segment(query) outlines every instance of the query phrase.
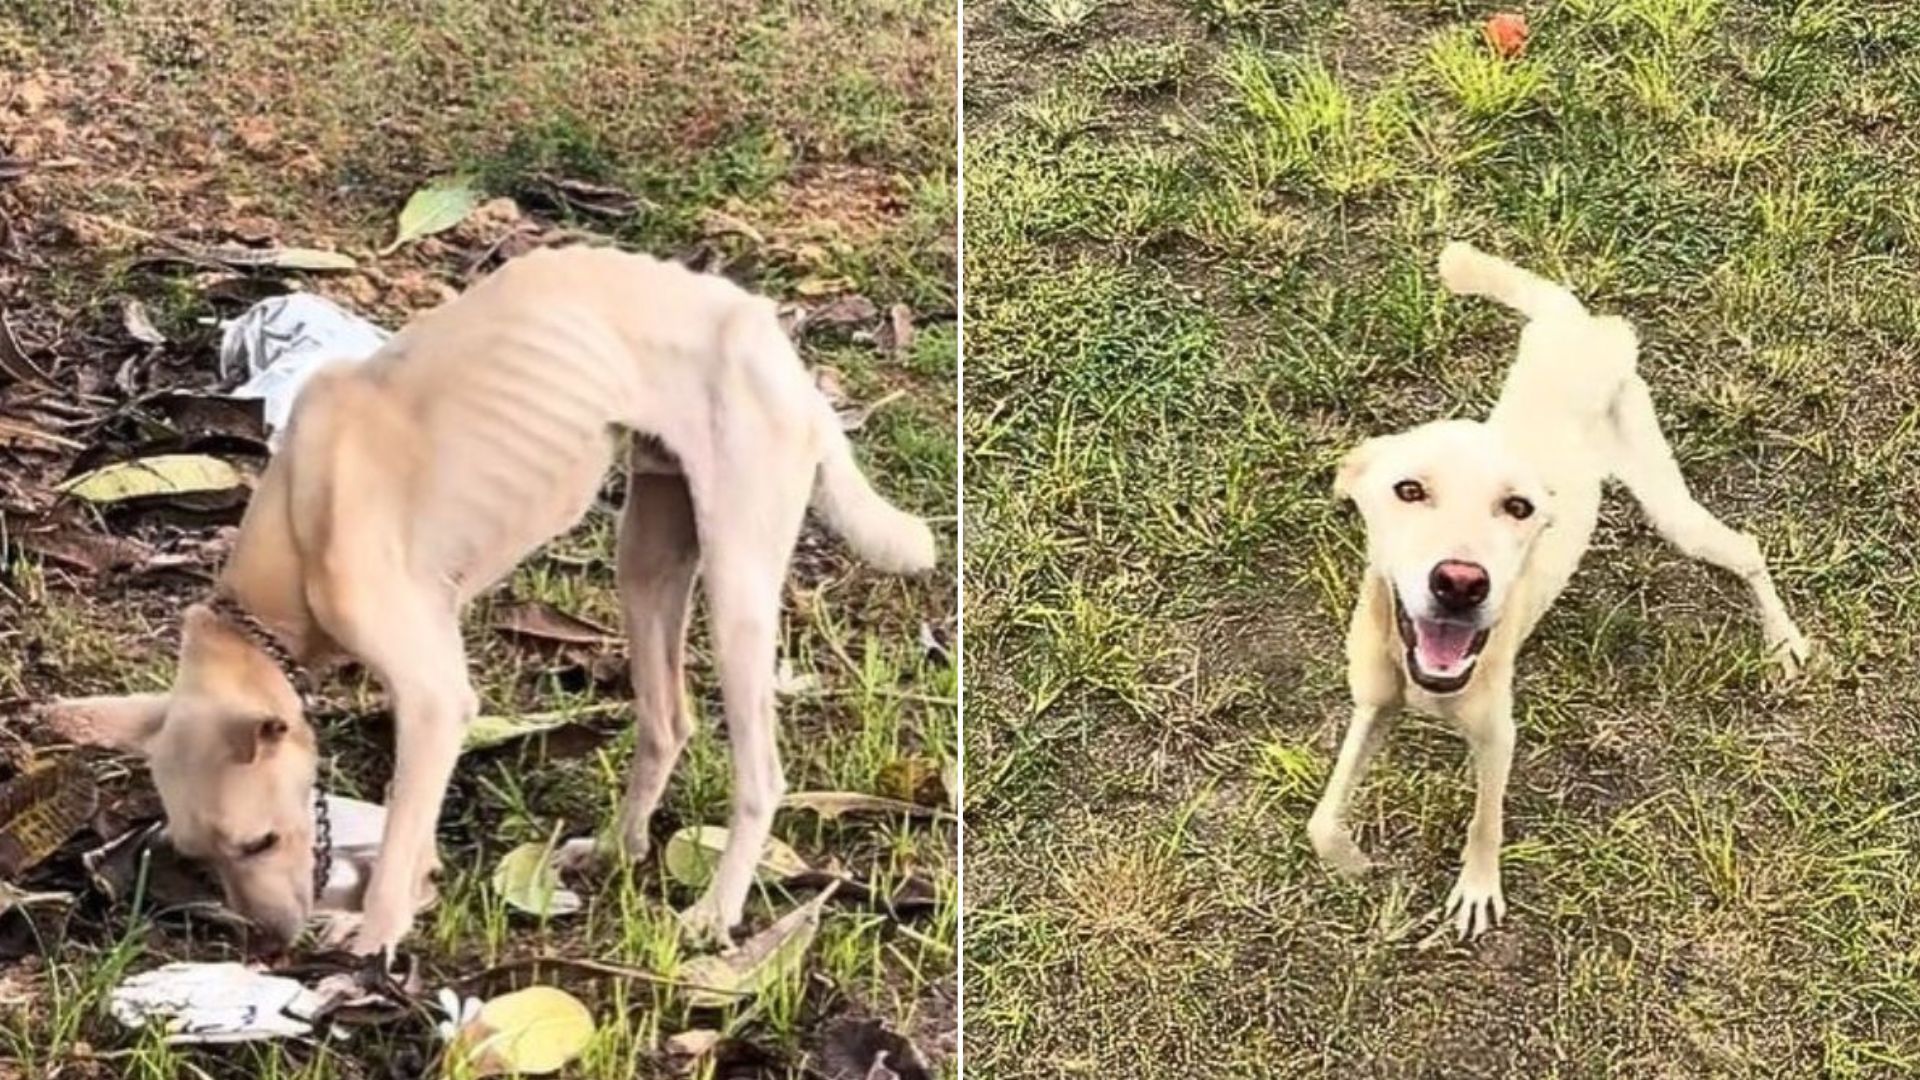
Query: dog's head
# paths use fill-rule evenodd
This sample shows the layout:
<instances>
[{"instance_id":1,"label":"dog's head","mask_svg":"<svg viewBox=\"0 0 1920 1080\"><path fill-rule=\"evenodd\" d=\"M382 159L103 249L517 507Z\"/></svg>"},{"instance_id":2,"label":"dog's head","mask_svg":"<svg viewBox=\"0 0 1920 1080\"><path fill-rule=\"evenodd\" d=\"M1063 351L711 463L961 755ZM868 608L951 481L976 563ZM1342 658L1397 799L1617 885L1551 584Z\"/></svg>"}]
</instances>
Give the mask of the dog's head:
<instances>
[{"instance_id":1,"label":"dog's head","mask_svg":"<svg viewBox=\"0 0 1920 1080\"><path fill-rule=\"evenodd\" d=\"M1336 492L1356 503L1366 523L1369 565L1391 583L1408 676L1419 686L1434 694L1458 693L1470 683L1480 651L1503 613L1532 546L1551 516L1551 495L1525 459L1507 446L1497 431L1478 422L1455 420L1431 423L1397 434L1372 439L1349 453L1337 473Z\"/></svg>"},{"instance_id":2,"label":"dog's head","mask_svg":"<svg viewBox=\"0 0 1920 1080\"><path fill-rule=\"evenodd\" d=\"M313 808L317 747L296 692L274 661L209 609L197 605L187 611L177 676L170 693L70 700L57 703L48 715L55 727L75 741L129 750L145 757L166 814L166 839L177 851L208 866L218 878L229 905L285 945L301 932L311 912L315 869Z\"/></svg>"}]
</instances>

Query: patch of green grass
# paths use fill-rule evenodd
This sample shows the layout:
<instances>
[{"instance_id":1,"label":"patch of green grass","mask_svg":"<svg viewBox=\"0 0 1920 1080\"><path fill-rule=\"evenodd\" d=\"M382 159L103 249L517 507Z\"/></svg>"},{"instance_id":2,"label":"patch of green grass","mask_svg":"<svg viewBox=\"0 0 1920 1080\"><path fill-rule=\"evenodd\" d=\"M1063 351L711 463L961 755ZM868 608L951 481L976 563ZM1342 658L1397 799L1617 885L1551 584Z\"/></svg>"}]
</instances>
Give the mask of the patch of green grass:
<instances>
[{"instance_id":1,"label":"patch of green grass","mask_svg":"<svg viewBox=\"0 0 1920 1080\"><path fill-rule=\"evenodd\" d=\"M969 1072L985 1076L1901 1076L1920 1066L1915 737L1920 482L1903 465L1916 436L1915 164L1887 134L1920 106L1901 81L1920 18L1857 0L1767 8L1686 0L1579 0L1536 11L1525 57L1494 57L1472 11L1450 2L1285 5L1199 0L1104 8L1095 50L1043 36L1010 4L970 13L967 190L967 947ZM1315 860L1304 833L1348 714L1342 644L1363 552L1359 524L1330 494L1332 464L1361 438L1448 415L1482 415L1500 388L1517 331L1509 312L1443 294L1432 263L1455 237L1501 252L1634 319L1663 425L1701 502L1762 542L1789 605L1825 653L1824 666L1791 688L1768 685L1744 588L1673 551L1624 500L1609 503L1583 571L1526 648L1518 683L1520 742L1508 804L1507 927L1467 949L1435 935L1473 799L1462 742L1442 725L1411 717L1398 724L1355 809L1361 843L1384 867L1359 883L1332 878ZM1179 43L1180 67L1132 63Z\"/></svg>"}]
</instances>

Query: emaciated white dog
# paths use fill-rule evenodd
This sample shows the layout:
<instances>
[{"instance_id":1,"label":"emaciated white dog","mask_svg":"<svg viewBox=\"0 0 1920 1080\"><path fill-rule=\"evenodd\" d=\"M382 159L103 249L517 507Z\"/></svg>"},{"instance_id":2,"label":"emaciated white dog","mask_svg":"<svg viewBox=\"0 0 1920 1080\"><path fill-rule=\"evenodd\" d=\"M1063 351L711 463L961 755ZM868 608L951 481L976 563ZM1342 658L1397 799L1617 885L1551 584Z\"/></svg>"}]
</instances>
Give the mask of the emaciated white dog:
<instances>
[{"instance_id":1,"label":"emaciated white dog","mask_svg":"<svg viewBox=\"0 0 1920 1080\"><path fill-rule=\"evenodd\" d=\"M884 569L912 573L933 565L936 544L926 524L888 504L861 474L835 413L809 377L777 320L774 304L716 276L617 250L577 248L530 253L406 328L363 365L322 371L300 395L282 452L263 474L211 602L186 609L178 672L170 692L66 702L54 713L73 737L133 749L148 758L175 848L212 866L233 906L285 942L307 924L324 847L314 809L317 748L294 681L300 670L356 658L381 679L393 700L396 751L389 815L352 948L371 955L394 947L408 931L437 864L436 825L475 702L458 621L462 607L544 542L573 525L594 501L623 432L634 433L616 558L636 697L636 747L611 852L637 858L647 852L648 824L692 727L684 707L683 650L695 573L703 574L734 769L730 835L708 890L686 916L697 937L720 938L738 921L784 785L775 743L775 669L783 580L809 504L859 553Z\"/></svg>"},{"instance_id":2,"label":"emaciated white dog","mask_svg":"<svg viewBox=\"0 0 1920 1080\"><path fill-rule=\"evenodd\" d=\"M1344 873L1368 867L1346 822L1351 796L1380 740L1382 718L1403 705L1450 720L1471 745L1478 791L1463 853L1463 867L1445 908L1462 938L1476 936L1505 917L1500 870L1503 801L1515 739L1511 694L1515 659L1522 644L1574 574L1595 527L1604 479L1614 476L1633 494L1660 533L1687 554L1740 575L1752 589L1769 653L1791 677L1806 659L1809 646L1782 605L1755 540L1722 524L1693 500L1658 425L1647 386L1636 372L1637 337L1621 318L1592 315L1570 291L1463 243L1453 243L1440 254L1439 273L1450 292L1491 297L1526 316L1516 359L1487 421L1445 420L1368 441L1349 453L1337 472L1336 492L1358 505L1367 529L1367 566L1346 643L1353 712L1332 775L1308 827L1318 855Z\"/></svg>"}]
</instances>

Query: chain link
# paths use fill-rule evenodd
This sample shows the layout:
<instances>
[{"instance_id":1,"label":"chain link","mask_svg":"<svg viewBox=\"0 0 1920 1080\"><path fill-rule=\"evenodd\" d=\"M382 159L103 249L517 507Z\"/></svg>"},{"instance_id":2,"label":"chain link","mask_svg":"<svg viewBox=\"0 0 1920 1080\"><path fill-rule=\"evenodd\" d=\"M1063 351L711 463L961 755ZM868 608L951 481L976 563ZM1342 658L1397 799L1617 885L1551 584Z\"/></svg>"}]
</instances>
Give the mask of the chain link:
<instances>
[{"instance_id":1,"label":"chain link","mask_svg":"<svg viewBox=\"0 0 1920 1080\"><path fill-rule=\"evenodd\" d=\"M328 798L323 786L316 781L314 792L314 805L315 827L313 846L315 865L312 889L314 901L318 901L324 891L331 872L333 859L332 828Z\"/></svg>"},{"instance_id":2,"label":"chain link","mask_svg":"<svg viewBox=\"0 0 1920 1080\"><path fill-rule=\"evenodd\" d=\"M243 607L231 595L220 593L208 600L209 608L233 625L258 648L276 663L301 701L302 710L306 705L302 691L305 683L304 671L291 652L261 620ZM314 790L314 824L313 849L315 868L312 886L313 898L317 901L324 891L332 866L332 826L325 788L316 778Z\"/></svg>"}]
</instances>

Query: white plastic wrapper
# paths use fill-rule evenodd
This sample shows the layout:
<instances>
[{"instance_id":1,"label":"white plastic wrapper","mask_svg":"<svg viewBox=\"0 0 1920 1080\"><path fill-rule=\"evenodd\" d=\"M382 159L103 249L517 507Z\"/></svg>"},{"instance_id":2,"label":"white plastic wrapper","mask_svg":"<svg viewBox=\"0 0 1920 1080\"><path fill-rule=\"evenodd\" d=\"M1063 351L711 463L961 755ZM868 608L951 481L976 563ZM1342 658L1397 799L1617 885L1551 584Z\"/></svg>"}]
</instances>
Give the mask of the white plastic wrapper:
<instances>
[{"instance_id":1,"label":"white plastic wrapper","mask_svg":"<svg viewBox=\"0 0 1920 1080\"><path fill-rule=\"evenodd\" d=\"M327 999L293 980L258 972L238 963L175 963L131 977L111 992L108 1004L110 1014L124 1026L137 1029L154 1022L163 1026L170 1044L226 1043L310 1035L314 1017L327 1006Z\"/></svg>"},{"instance_id":2,"label":"white plastic wrapper","mask_svg":"<svg viewBox=\"0 0 1920 1080\"><path fill-rule=\"evenodd\" d=\"M317 909L321 911L358 911L378 853L387 815L385 807L329 794L328 798L332 856L329 875L318 899Z\"/></svg>"},{"instance_id":3,"label":"white plastic wrapper","mask_svg":"<svg viewBox=\"0 0 1920 1080\"><path fill-rule=\"evenodd\" d=\"M277 451L297 395L308 379L320 368L336 362L357 363L374 354L391 336L390 332L318 296L305 293L294 293L260 302L235 319L225 322L218 360L223 378L243 369L250 378L233 392L232 397L262 399L270 449Z\"/></svg>"}]
</instances>

